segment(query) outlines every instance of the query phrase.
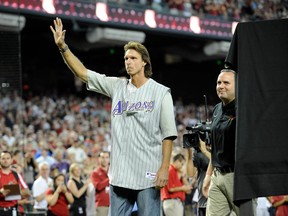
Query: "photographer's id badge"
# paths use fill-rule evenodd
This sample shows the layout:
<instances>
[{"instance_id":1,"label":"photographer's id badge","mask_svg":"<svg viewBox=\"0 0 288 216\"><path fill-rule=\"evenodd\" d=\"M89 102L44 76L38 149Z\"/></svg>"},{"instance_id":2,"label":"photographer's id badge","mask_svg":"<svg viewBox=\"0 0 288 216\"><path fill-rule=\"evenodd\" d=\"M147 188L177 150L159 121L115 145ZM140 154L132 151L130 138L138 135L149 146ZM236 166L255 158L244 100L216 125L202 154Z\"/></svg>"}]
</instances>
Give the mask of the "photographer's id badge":
<instances>
[{"instance_id":1,"label":"photographer's id badge","mask_svg":"<svg viewBox=\"0 0 288 216\"><path fill-rule=\"evenodd\" d=\"M146 172L146 178L151 179L149 180L154 180L156 176L156 173L148 172Z\"/></svg>"},{"instance_id":2,"label":"photographer's id badge","mask_svg":"<svg viewBox=\"0 0 288 216\"><path fill-rule=\"evenodd\" d=\"M84 214L82 207L78 207L78 214Z\"/></svg>"}]
</instances>

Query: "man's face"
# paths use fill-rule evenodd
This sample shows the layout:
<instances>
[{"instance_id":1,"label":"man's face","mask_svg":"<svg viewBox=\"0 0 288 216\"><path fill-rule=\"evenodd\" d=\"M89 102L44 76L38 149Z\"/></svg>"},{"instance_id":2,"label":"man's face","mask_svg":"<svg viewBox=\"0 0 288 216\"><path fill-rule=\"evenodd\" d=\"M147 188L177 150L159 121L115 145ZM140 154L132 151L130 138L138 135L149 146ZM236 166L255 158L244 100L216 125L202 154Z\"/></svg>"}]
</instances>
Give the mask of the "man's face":
<instances>
[{"instance_id":1,"label":"man's face","mask_svg":"<svg viewBox=\"0 0 288 216\"><path fill-rule=\"evenodd\" d=\"M12 162L12 158L10 154L8 153L1 153L1 167L4 168L9 168L11 166Z\"/></svg>"},{"instance_id":2,"label":"man's face","mask_svg":"<svg viewBox=\"0 0 288 216\"><path fill-rule=\"evenodd\" d=\"M48 165L45 164L41 166L40 171L40 175L45 178L47 178L49 176L50 170Z\"/></svg>"},{"instance_id":3,"label":"man's face","mask_svg":"<svg viewBox=\"0 0 288 216\"><path fill-rule=\"evenodd\" d=\"M143 61L141 55L136 50L132 49L128 49L125 54L124 58L125 62L125 67L128 74L128 75L133 76L141 72L142 70L144 73L144 68L146 63Z\"/></svg>"},{"instance_id":4,"label":"man's face","mask_svg":"<svg viewBox=\"0 0 288 216\"><path fill-rule=\"evenodd\" d=\"M101 153L99 157L99 164L103 167L107 167L109 164L110 159L109 158L109 153Z\"/></svg>"},{"instance_id":5,"label":"man's face","mask_svg":"<svg viewBox=\"0 0 288 216\"><path fill-rule=\"evenodd\" d=\"M229 103L235 99L235 73L231 72L221 72L218 77L217 81L216 90L217 94L220 99L225 105Z\"/></svg>"}]
</instances>

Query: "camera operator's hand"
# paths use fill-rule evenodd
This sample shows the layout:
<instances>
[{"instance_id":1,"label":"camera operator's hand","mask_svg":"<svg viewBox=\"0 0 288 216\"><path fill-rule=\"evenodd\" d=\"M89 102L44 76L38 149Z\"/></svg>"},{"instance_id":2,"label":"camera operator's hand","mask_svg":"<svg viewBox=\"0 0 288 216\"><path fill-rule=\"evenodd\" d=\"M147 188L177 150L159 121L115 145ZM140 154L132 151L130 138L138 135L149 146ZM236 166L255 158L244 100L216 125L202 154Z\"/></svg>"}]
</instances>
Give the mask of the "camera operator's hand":
<instances>
[{"instance_id":1,"label":"camera operator's hand","mask_svg":"<svg viewBox=\"0 0 288 216\"><path fill-rule=\"evenodd\" d=\"M206 143L204 142L199 138L200 148L201 152L208 158L210 159L211 157L211 153L207 150Z\"/></svg>"},{"instance_id":2,"label":"camera operator's hand","mask_svg":"<svg viewBox=\"0 0 288 216\"><path fill-rule=\"evenodd\" d=\"M193 149L192 148L188 148L187 151L188 157L188 161L191 160L193 160Z\"/></svg>"},{"instance_id":3,"label":"camera operator's hand","mask_svg":"<svg viewBox=\"0 0 288 216\"><path fill-rule=\"evenodd\" d=\"M199 138L200 148L201 152L203 152L207 151L206 147L206 143L204 141L203 142L201 138Z\"/></svg>"},{"instance_id":4,"label":"camera operator's hand","mask_svg":"<svg viewBox=\"0 0 288 216\"><path fill-rule=\"evenodd\" d=\"M211 176L210 175L206 175L203 182L202 192L205 197L208 198L208 193L210 185L211 180Z\"/></svg>"}]
</instances>

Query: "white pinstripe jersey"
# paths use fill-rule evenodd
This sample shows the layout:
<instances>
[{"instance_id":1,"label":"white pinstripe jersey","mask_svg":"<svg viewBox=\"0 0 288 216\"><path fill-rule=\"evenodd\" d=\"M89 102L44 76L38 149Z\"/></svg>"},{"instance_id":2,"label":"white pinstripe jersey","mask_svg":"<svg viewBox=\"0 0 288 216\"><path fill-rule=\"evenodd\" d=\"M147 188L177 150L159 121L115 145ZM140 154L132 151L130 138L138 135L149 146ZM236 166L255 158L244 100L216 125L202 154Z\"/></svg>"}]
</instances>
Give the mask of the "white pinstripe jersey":
<instances>
[{"instance_id":1,"label":"white pinstripe jersey","mask_svg":"<svg viewBox=\"0 0 288 216\"><path fill-rule=\"evenodd\" d=\"M111 120L111 129L112 139L110 163L109 174L110 184L121 187L138 190L148 188L154 186L153 181L147 177L147 173L156 173L160 167L162 159L162 140L167 137L172 137L176 138L177 134L173 110L170 115L171 121L165 121L165 126L161 120L162 101L168 93L171 98L170 89L156 82L151 78L142 86L138 89L134 86L126 79L122 79L114 77L108 77L88 70L88 78L87 89L106 95L112 98ZM173 109L173 100L168 108Z\"/></svg>"}]
</instances>

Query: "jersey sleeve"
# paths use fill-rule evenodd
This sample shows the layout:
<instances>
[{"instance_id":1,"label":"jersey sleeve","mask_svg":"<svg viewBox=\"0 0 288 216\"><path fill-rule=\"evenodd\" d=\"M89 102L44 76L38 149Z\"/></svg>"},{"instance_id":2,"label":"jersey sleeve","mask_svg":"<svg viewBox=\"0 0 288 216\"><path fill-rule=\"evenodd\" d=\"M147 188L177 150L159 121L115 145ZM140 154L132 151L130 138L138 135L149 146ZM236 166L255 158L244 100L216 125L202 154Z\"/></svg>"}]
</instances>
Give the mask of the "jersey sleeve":
<instances>
[{"instance_id":1,"label":"jersey sleeve","mask_svg":"<svg viewBox=\"0 0 288 216\"><path fill-rule=\"evenodd\" d=\"M88 81L86 86L87 88L87 90L94 91L98 93L103 94L111 98L113 94L113 90L115 89L115 86L120 79L121 78L113 77L107 77L106 75L102 74L89 70L88 71Z\"/></svg>"},{"instance_id":2,"label":"jersey sleeve","mask_svg":"<svg viewBox=\"0 0 288 216\"><path fill-rule=\"evenodd\" d=\"M177 133L176 122L174 113L174 109L172 97L170 92L168 91L165 95L162 102L161 109L160 125L162 133L162 139L168 138L168 137L173 140L177 138Z\"/></svg>"}]
</instances>

